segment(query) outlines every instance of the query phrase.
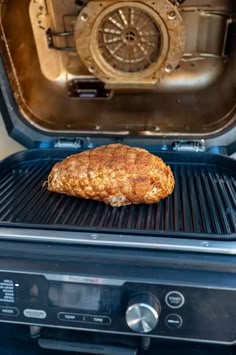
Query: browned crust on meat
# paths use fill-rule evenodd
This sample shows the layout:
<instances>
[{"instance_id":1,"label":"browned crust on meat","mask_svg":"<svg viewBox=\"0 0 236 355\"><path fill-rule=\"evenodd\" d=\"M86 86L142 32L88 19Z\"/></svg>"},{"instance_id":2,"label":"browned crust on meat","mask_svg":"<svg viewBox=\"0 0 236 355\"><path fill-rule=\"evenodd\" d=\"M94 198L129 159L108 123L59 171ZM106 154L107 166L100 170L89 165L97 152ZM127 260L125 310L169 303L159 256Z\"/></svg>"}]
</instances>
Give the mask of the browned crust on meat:
<instances>
[{"instance_id":1,"label":"browned crust on meat","mask_svg":"<svg viewBox=\"0 0 236 355\"><path fill-rule=\"evenodd\" d=\"M175 181L171 169L158 157L141 148L131 147L120 144L112 144L107 146L103 146L77 154L68 157L61 162L55 164L48 178L48 190L56 192L88 199L92 199L102 201L115 207L125 206L124 205L145 203L149 204L158 202L173 192Z\"/></svg>"}]
</instances>

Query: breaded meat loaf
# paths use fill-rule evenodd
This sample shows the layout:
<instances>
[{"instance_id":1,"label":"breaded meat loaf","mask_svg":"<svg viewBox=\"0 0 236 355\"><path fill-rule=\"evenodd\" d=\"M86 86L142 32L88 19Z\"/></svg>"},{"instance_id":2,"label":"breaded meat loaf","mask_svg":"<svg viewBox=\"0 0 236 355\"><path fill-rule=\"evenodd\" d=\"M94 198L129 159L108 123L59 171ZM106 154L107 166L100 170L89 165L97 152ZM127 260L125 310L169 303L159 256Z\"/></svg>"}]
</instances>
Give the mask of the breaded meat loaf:
<instances>
[{"instance_id":1,"label":"breaded meat loaf","mask_svg":"<svg viewBox=\"0 0 236 355\"><path fill-rule=\"evenodd\" d=\"M61 162L55 164L50 172L47 183L48 190L55 192L87 199L102 201L114 207L119 207L132 204L149 204L156 203L165 198L173 192L175 181L171 169L158 157L150 153L145 149L119 144L111 144L82 152L68 157Z\"/></svg>"}]
</instances>

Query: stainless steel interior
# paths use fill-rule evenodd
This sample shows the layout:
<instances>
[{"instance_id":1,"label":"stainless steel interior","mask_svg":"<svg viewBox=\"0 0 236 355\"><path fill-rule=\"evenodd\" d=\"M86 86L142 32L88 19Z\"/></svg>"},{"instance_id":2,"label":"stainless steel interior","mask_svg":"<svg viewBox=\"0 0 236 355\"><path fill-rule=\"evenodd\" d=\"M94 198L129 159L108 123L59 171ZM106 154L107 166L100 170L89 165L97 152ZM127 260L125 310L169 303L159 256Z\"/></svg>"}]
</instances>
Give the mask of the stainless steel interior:
<instances>
[{"instance_id":1,"label":"stainless steel interior","mask_svg":"<svg viewBox=\"0 0 236 355\"><path fill-rule=\"evenodd\" d=\"M82 62L74 49L75 43L73 35L55 38L55 44L59 47L64 46L71 47L72 51L59 51L47 48L46 30L51 27L54 32L73 31L79 11L74 0L6 0L0 3L1 17L1 36L0 49L17 105L25 120L45 131L63 132L129 135L178 136L207 136L213 133L220 133L235 122L236 92L236 39L235 22L236 4L235 0L186 0L176 7L183 20L186 38L184 53L177 67L165 76L155 87L147 89L137 85L131 89L121 86L114 89L109 99L89 99L85 100L69 97L68 92L71 80L94 80L94 75ZM110 4L117 1L109 0ZM125 4L126 0L120 0ZM146 4L144 0L139 2Z\"/></svg>"}]
</instances>

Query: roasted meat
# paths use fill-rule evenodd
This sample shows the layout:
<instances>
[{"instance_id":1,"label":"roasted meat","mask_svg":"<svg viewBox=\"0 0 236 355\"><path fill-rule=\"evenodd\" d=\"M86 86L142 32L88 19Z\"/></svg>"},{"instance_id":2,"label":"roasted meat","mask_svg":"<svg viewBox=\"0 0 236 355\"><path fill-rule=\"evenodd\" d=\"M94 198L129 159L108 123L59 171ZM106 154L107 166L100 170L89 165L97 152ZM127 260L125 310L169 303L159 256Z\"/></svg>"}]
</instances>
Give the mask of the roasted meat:
<instances>
[{"instance_id":1,"label":"roasted meat","mask_svg":"<svg viewBox=\"0 0 236 355\"><path fill-rule=\"evenodd\" d=\"M173 192L175 181L171 169L158 157L141 148L131 147L120 144L112 144L107 146L103 146L77 154L68 157L55 165L49 175L47 184L48 190L56 192L88 199L92 199L104 202L114 207L118 207L131 204L139 204L144 203L149 204L158 202Z\"/></svg>"}]
</instances>

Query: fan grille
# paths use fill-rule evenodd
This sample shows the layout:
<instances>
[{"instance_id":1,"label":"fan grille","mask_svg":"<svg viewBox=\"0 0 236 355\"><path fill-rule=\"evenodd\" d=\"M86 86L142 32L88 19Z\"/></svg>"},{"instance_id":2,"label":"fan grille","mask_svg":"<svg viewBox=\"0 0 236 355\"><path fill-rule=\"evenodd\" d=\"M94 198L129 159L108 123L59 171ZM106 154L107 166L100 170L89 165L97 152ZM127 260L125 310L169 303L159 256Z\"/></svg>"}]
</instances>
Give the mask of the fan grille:
<instances>
[{"instance_id":1,"label":"fan grille","mask_svg":"<svg viewBox=\"0 0 236 355\"><path fill-rule=\"evenodd\" d=\"M124 6L109 13L102 21L98 29L98 44L101 54L107 63L115 69L122 72L131 73L135 73L143 71L155 63L161 51L162 43L162 38L160 29L157 25L152 17L142 9L132 6L133 7Z\"/></svg>"}]
</instances>

